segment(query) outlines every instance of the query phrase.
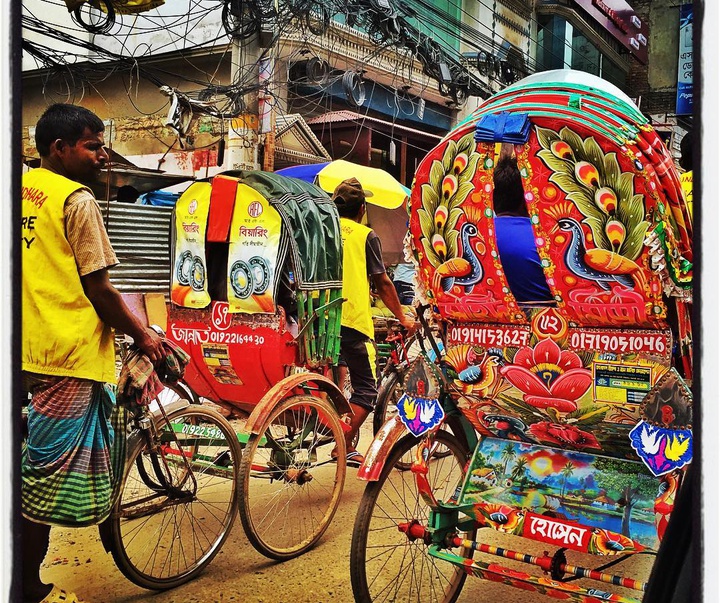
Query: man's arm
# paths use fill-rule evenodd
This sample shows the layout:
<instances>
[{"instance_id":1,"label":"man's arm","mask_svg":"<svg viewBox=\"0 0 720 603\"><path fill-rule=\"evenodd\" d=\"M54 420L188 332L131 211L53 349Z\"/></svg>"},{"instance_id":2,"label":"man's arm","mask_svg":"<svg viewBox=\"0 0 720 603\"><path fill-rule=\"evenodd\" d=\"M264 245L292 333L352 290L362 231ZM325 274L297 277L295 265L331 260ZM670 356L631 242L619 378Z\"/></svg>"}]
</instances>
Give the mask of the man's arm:
<instances>
[{"instance_id":1,"label":"man's arm","mask_svg":"<svg viewBox=\"0 0 720 603\"><path fill-rule=\"evenodd\" d=\"M144 327L133 313L129 310L122 297L109 280L108 270L104 268L80 277L86 295L92 304L101 320L108 325L132 337L135 343L154 363L163 359L165 355L159 335L151 329Z\"/></svg>"},{"instance_id":2,"label":"man's arm","mask_svg":"<svg viewBox=\"0 0 720 603\"><path fill-rule=\"evenodd\" d=\"M415 321L404 314L395 287L386 272L375 274L371 276L377 292L381 299L399 321L402 326L411 334L416 328Z\"/></svg>"}]
</instances>

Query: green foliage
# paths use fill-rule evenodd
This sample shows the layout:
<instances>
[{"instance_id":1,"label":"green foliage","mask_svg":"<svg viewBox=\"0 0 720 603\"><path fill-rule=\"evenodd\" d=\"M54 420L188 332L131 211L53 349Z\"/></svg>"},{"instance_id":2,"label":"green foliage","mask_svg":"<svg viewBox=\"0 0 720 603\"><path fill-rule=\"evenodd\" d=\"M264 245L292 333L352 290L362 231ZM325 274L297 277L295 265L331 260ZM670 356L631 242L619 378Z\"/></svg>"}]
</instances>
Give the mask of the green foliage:
<instances>
[{"instance_id":1,"label":"green foliage","mask_svg":"<svg viewBox=\"0 0 720 603\"><path fill-rule=\"evenodd\" d=\"M571 423L583 428L588 428L596 425L602 422L609 411L609 407L604 405L598 405L593 403L582 406L566 415L566 422Z\"/></svg>"},{"instance_id":2,"label":"green foliage","mask_svg":"<svg viewBox=\"0 0 720 603\"><path fill-rule=\"evenodd\" d=\"M596 470L594 474L595 480L599 487L613 493L617 497L627 497L627 504L632 505L642 498L654 499L657 493L657 481L645 474L639 464L626 462L606 457L597 457L594 464Z\"/></svg>"}]
</instances>

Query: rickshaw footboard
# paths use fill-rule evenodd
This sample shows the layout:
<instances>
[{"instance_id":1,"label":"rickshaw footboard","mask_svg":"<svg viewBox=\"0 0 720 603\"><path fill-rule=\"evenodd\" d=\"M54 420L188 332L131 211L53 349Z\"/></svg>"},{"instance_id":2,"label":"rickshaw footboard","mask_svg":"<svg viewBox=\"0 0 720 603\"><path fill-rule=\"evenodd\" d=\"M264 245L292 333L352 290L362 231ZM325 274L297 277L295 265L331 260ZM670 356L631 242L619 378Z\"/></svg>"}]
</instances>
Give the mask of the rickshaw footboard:
<instances>
[{"instance_id":1,"label":"rickshaw footboard","mask_svg":"<svg viewBox=\"0 0 720 603\"><path fill-rule=\"evenodd\" d=\"M437 545L431 545L428 550L430 556L449 562L459 567L468 574L484 579L504 583L527 590L533 590L542 594L563 600L586 601L588 596L599 601L611 601L621 603L641 603L641 599L608 592L600 589L582 587L561 578L567 574L581 578L585 578L644 592L647 585L643 582L566 563L561 549L555 556L535 556L454 536L448 541L452 547L460 547L538 566L551 575L547 577L538 577L494 563L489 563L455 554Z\"/></svg>"}]
</instances>

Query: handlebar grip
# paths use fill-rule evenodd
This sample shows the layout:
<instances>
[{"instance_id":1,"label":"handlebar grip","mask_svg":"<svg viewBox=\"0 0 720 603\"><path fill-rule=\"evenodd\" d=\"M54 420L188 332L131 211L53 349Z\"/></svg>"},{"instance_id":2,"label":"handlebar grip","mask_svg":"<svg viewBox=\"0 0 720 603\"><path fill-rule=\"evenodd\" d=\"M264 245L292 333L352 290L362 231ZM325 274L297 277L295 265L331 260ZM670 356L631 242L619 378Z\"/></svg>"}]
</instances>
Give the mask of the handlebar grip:
<instances>
[{"instance_id":1,"label":"handlebar grip","mask_svg":"<svg viewBox=\"0 0 720 603\"><path fill-rule=\"evenodd\" d=\"M158 325L154 324L149 326L149 328L153 330L160 336L164 338L165 338L166 334L164 330Z\"/></svg>"}]
</instances>

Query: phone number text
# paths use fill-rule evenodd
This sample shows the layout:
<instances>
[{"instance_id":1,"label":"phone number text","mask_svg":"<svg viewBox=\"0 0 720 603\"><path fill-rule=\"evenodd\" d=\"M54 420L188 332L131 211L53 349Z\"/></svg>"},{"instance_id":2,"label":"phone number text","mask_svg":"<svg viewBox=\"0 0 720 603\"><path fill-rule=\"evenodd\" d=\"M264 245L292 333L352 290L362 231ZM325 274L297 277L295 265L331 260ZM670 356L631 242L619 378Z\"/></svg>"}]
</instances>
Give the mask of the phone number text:
<instances>
[{"instance_id":1,"label":"phone number text","mask_svg":"<svg viewBox=\"0 0 720 603\"><path fill-rule=\"evenodd\" d=\"M452 326L448 332L448 340L450 344L454 344L463 343L488 347L527 346L530 338L530 330L510 327L468 326Z\"/></svg>"}]
</instances>

